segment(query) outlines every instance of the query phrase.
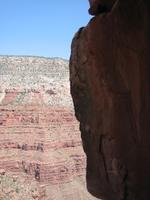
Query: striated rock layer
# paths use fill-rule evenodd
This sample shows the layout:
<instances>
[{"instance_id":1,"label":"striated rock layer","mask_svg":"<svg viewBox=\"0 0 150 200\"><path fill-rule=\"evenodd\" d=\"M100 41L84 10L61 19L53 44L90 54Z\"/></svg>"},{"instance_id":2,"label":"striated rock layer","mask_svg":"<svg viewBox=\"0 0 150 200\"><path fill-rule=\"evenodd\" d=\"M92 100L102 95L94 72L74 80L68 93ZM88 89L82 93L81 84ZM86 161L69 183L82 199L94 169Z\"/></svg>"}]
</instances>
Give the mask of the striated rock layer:
<instances>
[{"instance_id":1,"label":"striated rock layer","mask_svg":"<svg viewBox=\"0 0 150 200\"><path fill-rule=\"evenodd\" d=\"M17 57L1 56L0 59L0 168L23 182L22 185L28 188L29 183L31 186L36 183L36 188L38 188L36 200L71 200L69 199L90 200L94 199L86 190L84 178L85 172L85 164L86 160L81 146L81 142L78 124L74 116L73 106L70 95L69 82L69 76L68 61L56 58L51 59L36 57ZM10 191L16 195L17 195L11 187ZM22 200L18 193L18 200ZM13 178L8 179L12 182ZM3 196L6 195L3 190ZM33 189L29 188L29 192Z\"/></svg>"},{"instance_id":2,"label":"striated rock layer","mask_svg":"<svg viewBox=\"0 0 150 200\"><path fill-rule=\"evenodd\" d=\"M87 155L87 186L89 191L95 196L109 200L150 200L150 194L150 121L150 60L149 56L150 48L150 26L149 22L150 18L150 4L148 0L124 0L112 1L90 0L91 6L89 11L92 15L96 15L85 28L81 28L75 36L72 43L72 52L70 62L70 69L71 91L75 107L76 116L80 123L80 127L83 143L84 150ZM105 6L105 10L99 9Z\"/></svg>"}]
</instances>

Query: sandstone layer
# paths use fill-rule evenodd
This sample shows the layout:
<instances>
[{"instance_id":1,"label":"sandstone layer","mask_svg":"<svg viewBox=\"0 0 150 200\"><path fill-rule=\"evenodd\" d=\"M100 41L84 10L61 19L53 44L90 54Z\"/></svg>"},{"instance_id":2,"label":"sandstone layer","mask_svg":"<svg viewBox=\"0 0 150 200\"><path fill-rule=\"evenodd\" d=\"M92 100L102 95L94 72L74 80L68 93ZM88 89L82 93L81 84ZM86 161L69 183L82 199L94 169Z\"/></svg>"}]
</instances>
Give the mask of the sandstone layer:
<instances>
[{"instance_id":1,"label":"sandstone layer","mask_svg":"<svg viewBox=\"0 0 150 200\"><path fill-rule=\"evenodd\" d=\"M57 58L50 59L37 57L29 57L1 56L0 59L0 168L11 174L10 181L13 182L13 177L18 177L19 180L23 180L22 184L25 188L36 183L36 187L38 195L34 199L41 200L71 200L69 199L90 200L94 199L86 190L84 178L85 174L86 159L82 149L80 134L77 121L74 116L73 106L70 94L69 81L69 74L68 61ZM24 198L29 198L26 191ZM22 200L21 196L18 195L18 200Z\"/></svg>"},{"instance_id":2,"label":"sandstone layer","mask_svg":"<svg viewBox=\"0 0 150 200\"><path fill-rule=\"evenodd\" d=\"M96 16L91 19L89 23L85 28L81 28L75 36L72 43L72 51L70 61L70 69L71 91L75 107L75 113L77 118L80 122L80 127L84 150L87 155L87 186L89 191L94 195L105 200L149 200L150 198L150 137L150 60L149 56L150 48L150 4L148 0L122 0L112 1L90 0L91 6L89 12ZM101 10L99 6L104 6L110 9Z\"/></svg>"}]
</instances>

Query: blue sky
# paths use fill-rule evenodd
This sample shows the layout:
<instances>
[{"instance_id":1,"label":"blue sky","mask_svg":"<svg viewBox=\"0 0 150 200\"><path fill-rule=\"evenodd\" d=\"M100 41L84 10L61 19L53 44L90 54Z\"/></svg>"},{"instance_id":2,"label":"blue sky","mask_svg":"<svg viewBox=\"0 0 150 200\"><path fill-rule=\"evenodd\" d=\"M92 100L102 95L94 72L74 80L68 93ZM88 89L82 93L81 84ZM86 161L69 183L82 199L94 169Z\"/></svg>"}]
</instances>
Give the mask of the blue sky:
<instances>
[{"instance_id":1,"label":"blue sky","mask_svg":"<svg viewBox=\"0 0 150 200\"><path fill-rule=\"evenodd\" d=\"M70 45L72 38L74 34L81 26L85 26L88 22L90 18L88 11L89 3L88 5L88 0L0 0L0 8L1 6L0 15L0 55L33 55L51 57L58 57L69 58L70 52Z\"/></svg>"}]
</instances>

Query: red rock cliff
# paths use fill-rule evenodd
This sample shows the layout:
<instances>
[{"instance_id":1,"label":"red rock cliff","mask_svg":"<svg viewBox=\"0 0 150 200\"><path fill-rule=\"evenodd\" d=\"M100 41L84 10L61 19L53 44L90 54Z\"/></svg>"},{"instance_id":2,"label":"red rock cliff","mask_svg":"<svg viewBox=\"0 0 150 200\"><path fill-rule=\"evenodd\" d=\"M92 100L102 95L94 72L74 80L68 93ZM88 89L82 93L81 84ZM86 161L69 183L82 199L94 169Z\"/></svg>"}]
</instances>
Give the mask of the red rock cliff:
<instances>
[{"instance_id":1,"label":"red rock cliff","mask_svg":"<svg viewBox=\"0 0 150 200\"><path fill-rule=\"evenodd\" d=\"M150 200L150 192L149 188L150 184L150 122L149 118L150 108L150 61L149 57L150 31L150 4L148 0L122 0L112 1L90 0L90 6L89 13L96 16L92 18L88 25L84 28L81 28L75 36L72 43L72 51L70 61L70 71L71 91L75 107L76 116L80 123L80 129L82 134L83 148L87 155L87 186L89 191L95 196L109 200Z\"/></svg>"},{"instance_id":2,"label":"red rock cliff","mask_svg":"<svg viewBox=\"0 0 150 200\"><path fill-rule=\"evenodd\" d=\"M10 187L7 180L7 173L10 173L9 181L13 187L9 192L14 193L12 175L23 181L24 188L28 189L23 196L19 197L19 194L15 194L16 198L12 197L13 194L10 194L9 199L16 200L29 200L32 189L32 185L36 183L39 194L36 200L68 200L72 199L83 200L95 200L87 191L84 184L85 170L85 163L86 159L82 147L78 123L74 116L73 106L69 91L69 76L68 61L57 58L26 57L6 56L0 56L0 171L6 171L6 176L0 176L0 198L5 199L8 192L6 189Z\"/></svg>"}]
</instances>

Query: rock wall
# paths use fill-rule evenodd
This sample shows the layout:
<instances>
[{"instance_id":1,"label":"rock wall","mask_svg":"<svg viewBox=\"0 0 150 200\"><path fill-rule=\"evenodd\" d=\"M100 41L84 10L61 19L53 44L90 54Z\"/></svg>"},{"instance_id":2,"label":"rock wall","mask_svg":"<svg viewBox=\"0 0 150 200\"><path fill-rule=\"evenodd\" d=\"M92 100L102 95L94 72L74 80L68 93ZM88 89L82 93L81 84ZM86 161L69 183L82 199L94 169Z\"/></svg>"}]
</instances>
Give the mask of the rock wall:
<instances>
[{"instance_id":1,"label":"rock wall","mask_svg":"<svg viewBox=\"0 0 150 200\"><path fill-rule=\"evenodd\" d=\"M76 116L80 123L80 127L84 150L87 155L87 186L89 191L95 196L108 200L150 200L150 192L149 188L150 182L150 159L149 155L150 151L150 72L150 61L149 57L150 47L150 26L149 22L150 18L150 4L148 0L120 0L112 1L90 0L90 6L89 13L96 16L92 18L86 27L79 30L74 37L72 44L72 49L70 61L70 71L71 91L74 103Z\"/></svg>"},{"instance_id":2,"label":"rock wall","mask_svg":"<svg viewBox=\"0 0 150 200\"><path fill-rule=\"evenodd\" d=\"M13 176L17 176L19 180L24 180L22 184L26 188L34 183L36 183L38 190L38 196L34 199L39 200L68 200L73 199L86 200L90 200L94 199L86 190L84 178L85 176L86 159L82 149L78 122L74 116L73 106L70 94L69 83L69 76L68 61L56 58L51 59L36 57L17 57L1 56L0 59L0 169L2 169ZM19 196L15 197L19 200L23 199Z\"/></svg>"}]
</instances>

